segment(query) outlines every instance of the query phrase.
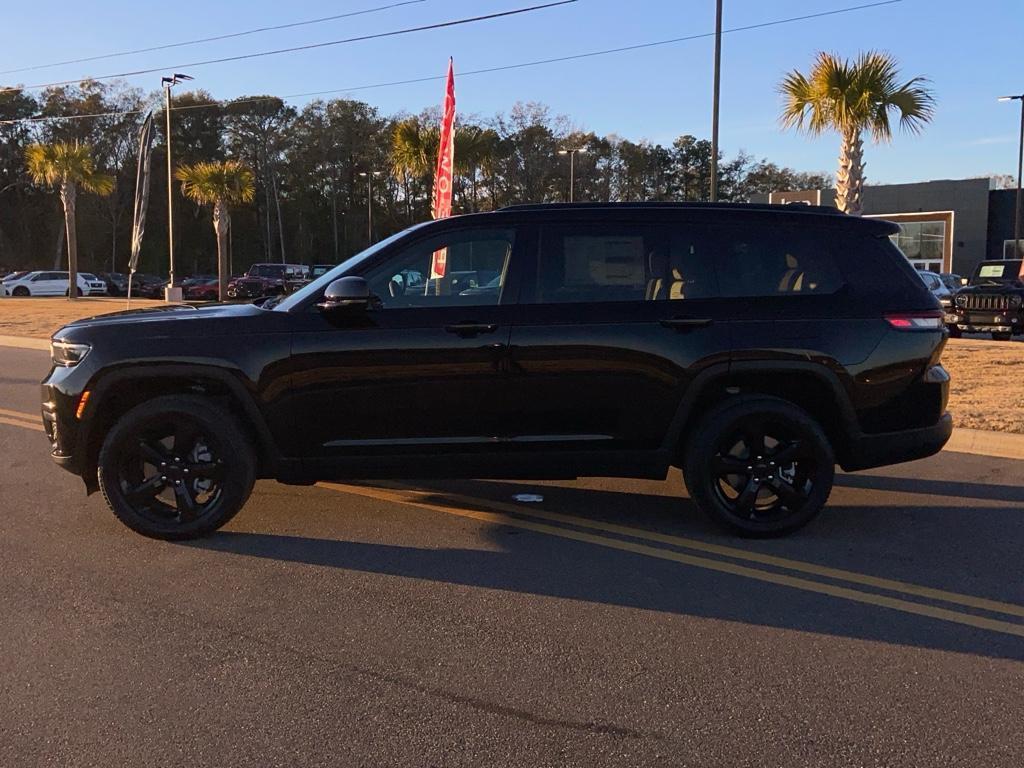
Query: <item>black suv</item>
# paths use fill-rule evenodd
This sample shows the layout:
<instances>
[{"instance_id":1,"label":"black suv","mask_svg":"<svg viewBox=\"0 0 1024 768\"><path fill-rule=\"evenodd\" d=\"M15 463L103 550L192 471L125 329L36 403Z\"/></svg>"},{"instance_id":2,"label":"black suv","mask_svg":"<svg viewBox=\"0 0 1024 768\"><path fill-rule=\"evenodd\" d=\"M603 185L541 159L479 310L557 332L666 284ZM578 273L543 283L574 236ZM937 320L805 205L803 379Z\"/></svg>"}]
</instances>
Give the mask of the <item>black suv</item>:
<instances>
[{"instance_id":1,"label":"black suv","mask_svg":"<svg viewBox=\"0 0 1024 768\"><path fill-rule=\"evenodd\" d=\"M938 361L947 336L939 304L889 238L896 225L807 206L680 204L521 206L416 225L367 249L297 292L261 304L132 311L75 322L53 336L54 367L42 385L43 419L55 462L82 477L89 491L101 490L118 518L141 534L170 540L202 536L222 526L243 506L257 477L295 484L341 479L470 477L559 479L587 475L664 479L670 466L682 467L692 500L723 524L744 535L774 535L797 529L817 514L829 496L836 464L850 471L919 458L939 452L952 432L946 408L949 377ZM455 276L492 275L493 290L468 290Z\"/></svg>"},{"instance_id":2,"label":"black suv","mask_svg":"<svg viewBox=\"0 0 1024 768\"><path fill-rule=\"evenodd\" d=\"M990 332L995 340L1010 340L1014 334L1024 334L1024 260L998 260L981 262L977 267L967 286L958 291L954 299L955 308L949 319L959 332Z\"/></svg>"}]
</instances>

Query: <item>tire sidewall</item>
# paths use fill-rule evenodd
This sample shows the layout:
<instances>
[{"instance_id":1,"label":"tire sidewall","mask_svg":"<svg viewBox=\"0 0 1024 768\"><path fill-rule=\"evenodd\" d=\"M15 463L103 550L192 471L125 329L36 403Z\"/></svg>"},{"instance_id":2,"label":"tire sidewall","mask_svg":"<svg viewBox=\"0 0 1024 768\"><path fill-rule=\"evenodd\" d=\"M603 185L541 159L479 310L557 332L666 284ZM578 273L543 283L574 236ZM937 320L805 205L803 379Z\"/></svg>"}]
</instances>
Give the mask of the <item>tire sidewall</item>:
<instances>
[{"instance_id":1,"label":"tire sidewall","mask_svg":"<svg viewBox=\"0 0 1024 768\"><path fill-rule=\"evenodd\" d=\"M684 478L692 499L711 518L742 536L753 537L770 537L783 535L801 528L818 515L830 495L834 478L835 462L834 452L826 435L816 420L796 405L782 399L764 396L737 396L714 408L698 425L688 446L684 463ZM781 518L768 521L748 520L735 516L715 491L716 478L710 468L710 462L716 451L723 434L733 430L746 419L756 416L767 416L784 423L804 441L812 446L819 466L816 472L811 493L801 509Z\"/></svg>"},{"instance_id":2,"label":"tire sidewall","mask_svg":"<svg viewBox=\"0 0 1024 768\"><path fill-rule=\"evenodd\" d=\"M241 508L249 497L255 481L255 457L252 447L233 417L228 411L201 397L185 395L174 395L156 398L136 406L121 417L105 436L98 458L97 475L101 491L114 514L128 527L144 536L166 540L182 540L198 538L213 532L229 521ZM123 441L130 439L147 423L156 418L191 417L216 436L226 468L221 491L223 495L215 512L184 525L171 522L159 523L140 515L124 497L120 487L117 464Z\"/></svg>"}]
</instances>

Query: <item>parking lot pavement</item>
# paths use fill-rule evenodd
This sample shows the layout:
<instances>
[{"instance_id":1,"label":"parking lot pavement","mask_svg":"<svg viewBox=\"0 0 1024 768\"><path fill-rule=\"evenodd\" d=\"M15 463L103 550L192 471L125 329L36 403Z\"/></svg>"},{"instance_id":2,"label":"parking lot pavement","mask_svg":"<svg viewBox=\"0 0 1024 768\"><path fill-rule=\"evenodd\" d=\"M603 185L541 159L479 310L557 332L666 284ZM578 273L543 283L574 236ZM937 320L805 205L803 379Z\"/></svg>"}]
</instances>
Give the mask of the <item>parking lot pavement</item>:
<instances>
[{"instance_id":1,"label":"parking lot pavement","mask_svg":"<svg viewBox=\"0 0 1024 768\"><path fill-rule=\"evenodd\" d=\"M249 504L223 532L204 541L176 545L145 540L122 528L97 496L85 498L80 481L50 465L36 417L36 383L47 367L40 352L0 349L0 649L0 765L722 765L1024 765L1019 715L1024 707L1024 590L1020 546L1024 525L1024 462L949 453L904 466L839 476L830 508L813 525L789 539L752 542L725 536L696 513L675 474L665 482L595 479L549 483L486 481L288 487L261 481ZM515 502L525 492L542 501Z\"/></svg>"}]
</instances>

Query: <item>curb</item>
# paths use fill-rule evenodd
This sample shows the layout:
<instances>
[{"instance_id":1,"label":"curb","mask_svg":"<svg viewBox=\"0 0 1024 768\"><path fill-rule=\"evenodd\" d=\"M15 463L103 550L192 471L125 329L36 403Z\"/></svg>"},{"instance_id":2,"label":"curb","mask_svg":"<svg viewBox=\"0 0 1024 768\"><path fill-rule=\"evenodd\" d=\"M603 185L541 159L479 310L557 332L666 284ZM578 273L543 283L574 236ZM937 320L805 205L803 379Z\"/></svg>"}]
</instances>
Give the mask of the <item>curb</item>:
<instances>
[{"instance_id":1,"label":"curb","mask_svg":"<svg viewBox=\"0 0 1024 768\"><path fill-rule=\"evenodd\" d=\"M947 451L973 454L1020 460L1024 460L1024 435L1011 433L963 428L955 428L951 437L943 450Z\"/></svg>"},{"instance_id":2,"label":"curb","mask_svg":"<svg viewBox=\"0 0 1024 768\"><path fill-rule=\"evenodd\" d=\"M0 346L49 351L49 340L30 337L0 335Z\"/></svg>"}]
</instances>

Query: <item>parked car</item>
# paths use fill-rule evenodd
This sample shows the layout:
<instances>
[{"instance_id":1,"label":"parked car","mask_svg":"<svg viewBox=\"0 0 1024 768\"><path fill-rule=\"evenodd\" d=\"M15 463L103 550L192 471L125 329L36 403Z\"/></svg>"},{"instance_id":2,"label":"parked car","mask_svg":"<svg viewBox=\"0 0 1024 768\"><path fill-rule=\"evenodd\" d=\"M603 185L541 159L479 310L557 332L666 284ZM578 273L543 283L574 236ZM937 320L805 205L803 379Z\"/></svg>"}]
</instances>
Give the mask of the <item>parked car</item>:
<instances>
[{"instance_id":1,"label":"parked car","mask_svg":"<svg viewBox=\"0 0 1024 768\"><path fill-rule=\"evenodd\" d=\"M133 294L141 298L156 299L163 299L165 294L165 289L169 283L168 278L160 279L146 280L136 284L133 281Z\"/></svg>"},{"instance_id":2,"label":"parked car","mask_svg":"<svg viewBox=\"0 0 1024 768\"><path fill-rule=\"evenodd\" d=\"M96 275L105 282L107 294L111 296L123 296L127 294L128 275L121 273L113 273L101 272Z\"/></svg>"},{"instance_id":3,"label":"parked car","mask_svg":"<svg viewBox=\"0 0 1024 768\"><path fill-rule=\"evenodd\" d=\"M1024 333L1024 260L997 260L981 262L976 268L967 286L958 291L954 299L955 311L951 319L960 332L991 333L993 340L1010 340L1012 336Z\"/></svg>"},{"instance_id":4,"label":"parked car","mask_svg":"<svg viewBox=\"0 0 1024 768\"><path fill-rule=\"evenodd\" d=\"M164 539L191 539L217 530L243 506L257 477L297 484L348 478L570 478L582 475L665 478L671 466L682 467L691 499L720 523L743 536L768 536L794 531L816 517L830 495L835 465L857 471L938 453L953 431L947 404L949 377L939 361L947 335L940 306L890 239L897 225L816 206L713 204L525 205L418 224L372 246L289 296L248 304L174 308L155 314L124 313L74 322L53 335L53 368L42 385L43 421L55 463L83 477L89 493L101 489L118 519L141 534ZM391 290L410 269L429 276L433 254L446 251L446 273L429 292ZM497 292L453 291L449 275L487 271L502 276Z\"/></svg>"},{"instance_id":5,"label":"parked car","mask_svg":"<svg viewBox=\"0 0 1024 768\"><path fill-rule=\"evenodd\" d=\"M219 299L219 279L216 277L208 277L193 281L186 281L183 285L183 298L190 300L194 300L215 301Z\"/></svg>"},{"instance_id":6,"label":"parked car","mask_svg":"<svg viewBox=\"0 0 1024 768\"><path fill-rule=\"evenodd\" d=\"M273 263L259 263L251 266L244 276L232 279L227 286L227 295L231 298L254 298L291 293L309 282L309 268L304 265Z\"/></svg>"},{"instance_id":7,"label":"parked car","mask_svg":"<svg viewBox=\"0 0 1024 768\"><path fill-rule=\"evenodd\" d=\"M944 314L944 320L951 335L955 337L960 336L960 332L956 325L956 319L953 309L955 290L951 290L939 274L930 271L922 270L918 272L924 283L939 302Z\"/></svg>"},{"instance_id":8,"label":"parked car","mask_svg":"<svg viewBox=\"0 0 1024 768\"><path fill-rule=\"evenodd\" d=\"M15 297L42 296L66 296L69 292L69 273L65 271L34 271L26 273L15 279L7 279L2 282L3 295ZM93 274L79 272L77 276L77 296L105 294L107 285Z\"/></svg>"},{"instance_id":9,"label":"parked car","mask_svg":"<svg viewBox=\"0 0 1024 768\"><path fill-rule=\"evenodd\" d=\"M963 283L962 277L958 274L954 273L940 273L939 276L945 285L954 293L955 293L962 287Z\"/></svg>"},{"instance_id":10,"label":"parked car","mask_svg":"<svg viewBox=\"0 0 1024 768\"><path fill-rule=\"evenodd\" d=\"M335 267L335 264L314 264L310 269L310 279L315 279L321 276Z\"/></svg>"},{"instance_id":11,"label":"parked car","mask_svg":"<svg viewBox=\"0 0 1024 768\"><path fill-rule=\"evenodd\" d=\"M7 274L0 280L0 284L5 283L9 281L14 281L19 279L29 273L28 271L16 271Z\"/></svg>"}]
</instances>

